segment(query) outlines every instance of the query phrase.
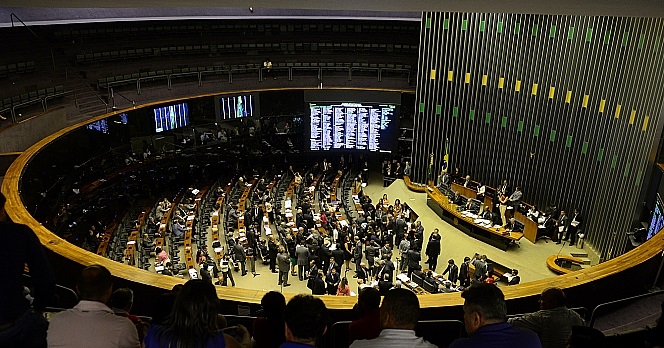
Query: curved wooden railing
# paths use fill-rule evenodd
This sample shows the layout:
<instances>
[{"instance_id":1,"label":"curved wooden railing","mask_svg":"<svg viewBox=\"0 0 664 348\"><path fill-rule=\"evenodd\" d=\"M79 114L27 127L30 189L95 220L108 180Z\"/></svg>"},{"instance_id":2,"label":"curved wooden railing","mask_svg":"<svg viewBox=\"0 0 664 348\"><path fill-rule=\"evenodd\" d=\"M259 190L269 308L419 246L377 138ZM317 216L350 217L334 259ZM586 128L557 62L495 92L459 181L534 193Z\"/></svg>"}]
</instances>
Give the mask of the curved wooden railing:
<instances>
[{"instance_id":1,"label":"curved wooden railing","mask_svg":"<svg viewBox=\"0 0 664 348\"><path fill-rule=\"evenodd\" d=\"M77 247L54 234L36 220L27 210L23 204L19 191L19 181L29 161L43 148L56 139L89 123L126 111L122 110L93 118L66 128L43 139L25 151L12 164L8 170L2 184L2 192L7 198L6 209L8 214L13 221L29 226L38 236L42 244L55 253L82 265L100 264L109 269L114 276L149 286L169 290L175 285L183 283L183 279L165 276L113 261L104 257ZM598 265L554 278L555 282L550 278L502 288L507 300L513 300L537 296L546 288L553 284L562 288L571 289L591 284L616 275L622 272L638 266L658 256L664 248L664 233L660 233L634 250ZM265 291L259 290L221 287L216 290L221 299L255 304L259 303ZM432 308L463 305L463 300L459 293L424 295L420 297L421 308ZM351 309L357 301L356 297L330 296L322 297L328 308L335 309ZM194 98L194 97L151 103L142 106L145 107ZM286 299L296 295L285 293Z\"/></svg>"},{"instance_id":2,"label":"curved wooden railing","mask_svg":"<svg viewBox=\"0 0 664 348\"><path fill-rule=\"evenodd\" d=\"M416 184L411 181L409 176L404 175L403 179L408 189L415 192L426 192L426 186L422 185Z\"/></svg>"}]
</instances>

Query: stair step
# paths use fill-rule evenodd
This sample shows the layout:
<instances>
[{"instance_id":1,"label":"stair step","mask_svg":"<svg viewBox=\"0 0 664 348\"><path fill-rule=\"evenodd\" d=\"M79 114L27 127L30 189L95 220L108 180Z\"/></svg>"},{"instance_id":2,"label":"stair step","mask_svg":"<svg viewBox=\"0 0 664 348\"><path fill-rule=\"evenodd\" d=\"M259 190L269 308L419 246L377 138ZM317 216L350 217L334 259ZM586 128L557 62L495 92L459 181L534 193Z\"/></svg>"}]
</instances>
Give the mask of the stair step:
<instances>
[{"instance_id":1,"label":"stair step","mask_svg":"<svg viewBox=\"0 0 664 348\"><path fill-rule=\"evenodd\" d=\"M570 255L574 257L585 258L583 257L587 258L588 256L587 252L586 252L582 250L577 250L579 251L572 251L571 250Z\"/></svg>"},{"instance_id":2,"label":"stair step","mask_svg":"<svg viewBox=\"0 0 664 348\"><path fill-rule=\"evenodd\" d=\"M591 260L588 258L580 258L582 261L583 265L589 265L591 264Z\"/></svg>"}]
</instances>

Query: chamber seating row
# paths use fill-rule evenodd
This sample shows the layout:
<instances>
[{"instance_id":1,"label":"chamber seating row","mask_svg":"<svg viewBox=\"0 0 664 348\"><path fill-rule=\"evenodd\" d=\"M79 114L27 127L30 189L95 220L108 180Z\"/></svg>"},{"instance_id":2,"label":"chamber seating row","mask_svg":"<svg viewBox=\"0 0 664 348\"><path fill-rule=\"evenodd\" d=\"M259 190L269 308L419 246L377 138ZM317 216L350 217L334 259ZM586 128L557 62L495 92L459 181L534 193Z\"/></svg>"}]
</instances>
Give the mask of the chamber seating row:
<instances>
[{"instance_id":1,"label":"chamber seating row","mask_svg":"<svg viewBox=\"0 0 664 348\"><path fill-rule=\"evenodd\" d=\"M264 53L288 51L308 51L312 52L329 51L380 52L410 54L415 54L419 51L417 45L383 43L346 43L312 42L303 43L299 42L279 42L275 43L242 43L211 45L191 45L145 48L127 49L80 54L76 54L76 63L81 64L128 59L135 59L158 56L213 54L225 54L229 53L240 54L246 54L252 51Z\"/></svg>"}]
</instances>

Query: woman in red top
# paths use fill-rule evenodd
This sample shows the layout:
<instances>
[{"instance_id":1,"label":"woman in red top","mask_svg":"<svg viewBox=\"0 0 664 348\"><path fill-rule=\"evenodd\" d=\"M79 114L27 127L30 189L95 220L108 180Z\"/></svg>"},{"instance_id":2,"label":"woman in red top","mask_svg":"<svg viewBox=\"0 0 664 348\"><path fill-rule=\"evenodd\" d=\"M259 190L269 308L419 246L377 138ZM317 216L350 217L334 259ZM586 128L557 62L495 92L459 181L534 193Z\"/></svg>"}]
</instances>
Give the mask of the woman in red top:
<instances>
[{"instance_id":1,"label":"woman in red top","mask_svg":"<svg viewBox=\"0 0 664 348\"><path fill-rule=\"evenodd\" d=\"M346 277L343 277L339 285L338 286L337 292L337 296L350 296L350 288L348 284L348 281Z\"/></svg>"}]
</instances>

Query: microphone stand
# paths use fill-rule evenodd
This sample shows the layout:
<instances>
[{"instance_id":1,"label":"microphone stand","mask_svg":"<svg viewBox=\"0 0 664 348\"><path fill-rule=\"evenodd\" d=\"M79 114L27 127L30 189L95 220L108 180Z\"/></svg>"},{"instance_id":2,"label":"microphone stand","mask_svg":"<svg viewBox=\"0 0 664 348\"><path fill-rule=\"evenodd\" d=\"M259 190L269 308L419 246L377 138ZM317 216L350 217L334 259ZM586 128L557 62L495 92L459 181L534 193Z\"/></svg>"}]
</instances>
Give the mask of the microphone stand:
<instances>
[{"instance_id":1,"label":"microphone stand","mask_svg":"<svg viewBox=\"0 0 664 348\"><path fill-rule=\"evenodd\" d=\"M562 251L563 247L564 248L566 242L564 239L561 247L559 251L556 256L556 258L554 262L558 260L559 256Z\"/></svg>"}]
</instances>

